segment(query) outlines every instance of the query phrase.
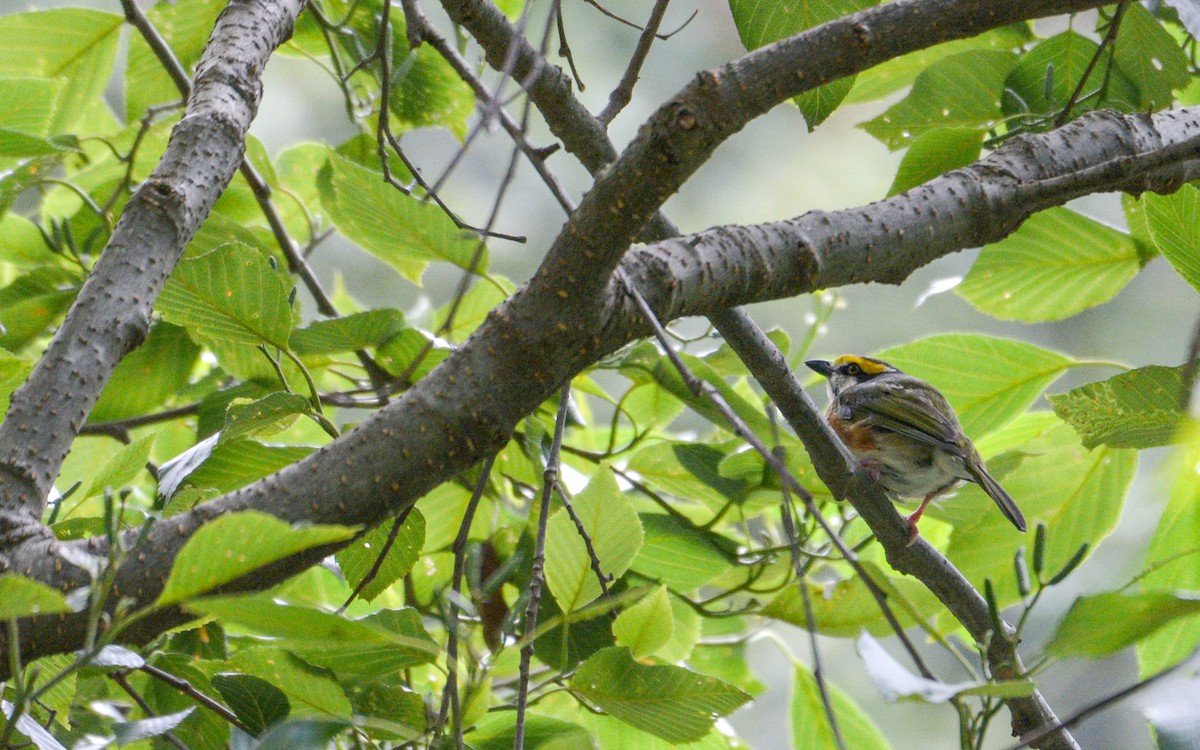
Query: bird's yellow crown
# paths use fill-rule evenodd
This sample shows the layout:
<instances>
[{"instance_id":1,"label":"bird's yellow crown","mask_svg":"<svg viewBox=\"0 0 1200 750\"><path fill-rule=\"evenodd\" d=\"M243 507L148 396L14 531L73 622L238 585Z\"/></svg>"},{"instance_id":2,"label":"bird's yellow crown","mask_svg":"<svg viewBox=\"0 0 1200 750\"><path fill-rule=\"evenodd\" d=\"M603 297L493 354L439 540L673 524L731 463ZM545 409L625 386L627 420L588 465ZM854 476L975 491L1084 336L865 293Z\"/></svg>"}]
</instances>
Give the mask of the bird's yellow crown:
<instances>
[{"instance_id":1,"label":"bird's yellow crown","mask_svg":"<svg viewBox=\"0 0 1200 750\"><path fill-rule=\"evenodd\" d=\"M886 371L889 369L888 365L875 359L854 355L843 355L834 360L834 365L838 366L849 363L854 363L858 365L863 373L870 375L877 375Z\"/></svg>"}]
</instances>

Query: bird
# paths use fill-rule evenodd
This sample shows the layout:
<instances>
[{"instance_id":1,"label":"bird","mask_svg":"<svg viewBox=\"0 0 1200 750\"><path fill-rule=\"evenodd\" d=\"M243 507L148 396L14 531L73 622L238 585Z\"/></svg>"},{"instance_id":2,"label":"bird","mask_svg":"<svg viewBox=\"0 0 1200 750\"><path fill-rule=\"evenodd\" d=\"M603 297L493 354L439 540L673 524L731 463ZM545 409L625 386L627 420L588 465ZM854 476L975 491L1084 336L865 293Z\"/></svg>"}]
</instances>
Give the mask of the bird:
<instances>
[{"instance_id":1,"label":"bird","mask_svg":"<svg viewBox=\"0 0 1200 750\"><path fill-rule=\"evenodd\" d=\"M910 546L919 534L917 524L931 501L969 481L978 484L1019 531L1026 532L1026 521L1018 505L989 473L976 447L965 434L954 410L938 388L881 360L860 355L843 355L832 361L813 359L804 364L827 379L830 402L825 419L872 477L892 499L923 498L917 510L905 518L910 530Z\"/></svg>"}]
</instances>

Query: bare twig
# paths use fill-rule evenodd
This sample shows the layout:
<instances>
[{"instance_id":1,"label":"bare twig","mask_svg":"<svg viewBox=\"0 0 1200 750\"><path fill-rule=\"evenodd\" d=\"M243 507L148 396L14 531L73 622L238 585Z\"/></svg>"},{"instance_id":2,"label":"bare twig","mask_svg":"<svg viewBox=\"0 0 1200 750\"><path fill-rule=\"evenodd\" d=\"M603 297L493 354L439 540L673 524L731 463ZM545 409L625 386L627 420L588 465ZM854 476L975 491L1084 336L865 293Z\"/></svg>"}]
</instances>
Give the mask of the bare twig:
<instances>
[{"instance_id":1,"label":"bare twig","mask_svg":"<svg viewBox=\"0 0 1200 750\"><path fill-rule=\"evenodd\" d=\"M607 104L603 110L597 115L597 119L606 125L610 123L621 110L628 104L632 97L632 92L649 51L656 37L657 31L665 15L670 0L656 0L649 19L642 31L632 56L618 85L611 93Z\"/></svg>"},{"instance_id":2,"label":"bare twig","mask_svg":"<svg viewBox=\"0 0 1200 750\"><path fill-rule=\"evenodd\" d=\"M1103 38L1082 73L1080 79L1054 122L1054 127L1061 127L1069 120L1071 110L1080 99L1084 88L1102 54L1114 43L1124 15L1128 0L1122 0L1118 4L1112 20Z\"/></svg>"},{"instance_id":3,"label":"bare twig","mask_svg":"<svg viewBox=\"0 0 1200 750\"><path fill-rule=\"evenodd\" d=\"M570 382L562 386L553 437L547 458L539 507L538 524L532 564L527 607L524 618L524 628L528 641L521 650L513 750L524 750L526 709L528 704L530 669L534 648L533 635L536 631L539 606L544 580L544 559L546 532L551 498L558 479L560 453L567 415L569 411Z\"/></svg>"}]
</instances>

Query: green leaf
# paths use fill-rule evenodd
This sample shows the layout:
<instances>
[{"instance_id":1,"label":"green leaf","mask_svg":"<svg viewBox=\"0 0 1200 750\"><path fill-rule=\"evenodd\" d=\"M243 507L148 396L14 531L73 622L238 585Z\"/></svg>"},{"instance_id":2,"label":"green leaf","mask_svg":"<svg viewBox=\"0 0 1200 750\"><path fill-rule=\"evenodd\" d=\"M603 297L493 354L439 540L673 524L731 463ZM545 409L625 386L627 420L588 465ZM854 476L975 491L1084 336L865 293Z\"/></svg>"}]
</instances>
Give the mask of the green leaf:
<instances>
[{"instance_id":1,"label":"green leaf","mask_svg":"<svg viewBox=\"0 0 1200 750\"><path fill-rule=\"evenodd\" d=\"M313 449L307 446L269 446L243 438L217 444L202 464L187 475L188 481L194 486L201 488L214 488L224 492L231 491L277 471L309 455Z\"/></svg>"},{"instance_id":2,"label":"green leaf","mask_svg":"<svg viewBox=\"0 0 1200 750\"><path fill-rule=\"evenodd\" d=\"M1004 115L1029 115L1045 118L1058 114L1067 103L1092 59L1099 52L1097 43L1073 31L1066 31L1042 41L1022 57L1005 82ZM1076 102L1071 110L1072 118L1086 110L1110 107L1125 111L1134 111L1139 97L1137 89L1119 69L1107 70L1105 65L1094 65L1082 90L1085 95L1104 88L1105 98L1097 103L1093 95L1082 103ZM1036 124L1037 129L1049 129L1054 124L1051 118Z\"/></svg>"},{"instance_id":3,"label":"green leaf","mask_svg":"<svg viewBox=\"0 0 1200 750\"><path fill-rule=\"evenodd\" d=\"M289 292L281 276L256 249L233 242L196 258L180 261L157 301L158 308L165 319L182 326L204 339L253 345L264 344L286 350L293 323L293 311L288 299Z\"/></svg>"},{"instance_id":4,"label":"green leaf","mask_svg":"<svg viewBox=\"0 0 1200 750\"><path fill-rule=\"evenodd\" d=\"M0 126L0 157L32 157L45 156L73 149L77 143L75 139L64 137L47 138Z\"/></svg>"},{"instance_id":5,"label":"green leaf","mask_svg":"<svg viewBox=\"0 0 1200 750\"><path fill-rule=\"evenodd\" d=\"M121 360L89 416L89 421L100 422L123 419L147 414L164 406L168 399L187 384L201 350L188 336L184 329L163 321L157 321L152 325L145 341Z\"/></svg>"},{"instance_id":6,"label":"green leaf","mask_svg":"<svg viewBox=\"0 0 1200 750\"><path fill-rule=\"evenodd\" d=\"M0 18L0 38L5 40L5 54L0 57L0 76L59 79L65 82L49 132L55 133L69 132L91 108L101 102L111 74L123 24L123 16L90 10L71 8L38 12L14 13Z\"/></svg>"},{"instance_id":7,"label":"green leaf","mask_svg":"<svg viewBox=\"0 0 1200 750\"><path fill-rule=\"evenodd\" d=\"M1130 646L1175 620L1200 613L1200 599L1195 595L1150 591L1134 593L1110 592L1077 598L1061 622L1053 638L1047 646L1047 653L1062 657L1103 657Z\"/></svg>"},{"instance_id":8,"label":"green leaf","mask_svg":"<svg viewBox=\"0 0 1200 750\"><path fill-rule=\"evenodd\" d=\"M1087 451L1069 426L1060 423L1021 447L1025 456L1020 464L1002 476L1000 481L1024 512L1032 528L1042 521L1048 526L1044 569L1051 573L1059 571L1086 542L1091 550L1116 528L1129 486L1137 468L1138 454L1134 451L1101 447ZM1019 546L1032 544L1032 539L1016 532L979 487L968 485L943 502L962 515L969 513L979 520L974 524L960 523L954 527L947 555L969 580L980 581L989 578L995 582L998 603L1003 607L1019 598L1012 572L1012 560Z\"/></svg>"},{"instance_id":9,"label":"green leaf","mask_svg":"<svg viewBox=\"0 0 1200 750\"><path fill-rule=\"evenodd\" d=\"M1002 115L1000 97L1007 76L1017 62L1017 57L1009 52L990 50L971 50L946 57L932 64L917 77L908 96L874 119L860 126L892 150L909 145L914 137L934 128L958 127L983 131L991 128Z\"/></svg>"},{"instance_id":10,"label":"green leaf","mask_svg":"<svg viewBox=\"0 0 1200 750\"><path fill-rule=\"evenodd\" d=\"M644 530L644 542L632 567L638 573L683 592L693 591L708 583L727 571L734 549L729 549L722 553L721 544L725 541L715 535L687 526L666 514L640 514L641 523Z\"/></svg>"},{"instance_id":11,"label":"green leaf","mask_svg":"<svg viewBox=\"0 0 1200 750\"><path fill-rule=\"evenodd\" d=\"M300 355L327 354L347 352L376 347L405 329L405 320L402 312L394 309L380 309L361 312L339 318L314 322L293 332L289 341L294 352Z\"/></svg>"},{"instance_id":12,"label":"green leaf","mask_svg":"<svg viewBox=\"0 0 1200 750\"><path fill-rule=\"evenodd\" d=\"M256 593L249 596L212 597L189 602L186 609L215 618L224 623L235 623L257 633L276 639L278 644L310 663L330 669L343 677L352 674L374 676L390 675L411 666L432 661L440 654L440 649L422 627L419 614L413 609L385 610L356 620L332 612L286 604Z\"/></svg>"},{"instance_id":13,"label":"green leaf","mask_svg":"<svg viewBox=\"0 0 1200 750\"><path fill-rule=\"evenodd\" d=\"M1142 199L1147 230L1157 250L1164 256L1179 275L1196 290L1200 291L1200 190L1191 185L1184 185L1181 189L1169 195L1146 193Z\"/></svg>"},{"instance_id":14,"label":"green leaf","mask_svg":"<svg viewBox=\"0 0 1200 750\"><path fill-rule=\"evenodd\" d=\"M1168 591L1200 591L1200 534L1200 479L1196 469L1200 466L1200 431L1194 423L1188 431L1188 442L1174 451L1168 464L1172 481L1169 498L1145 553L1146 564L1141 577L1141 585L1149 590ZM1138 642L1139 678L1143 679L1175 664L1188 657L1200 643L1200 629L1192 622L1180 620L1169 623Z\"/></svg>"},{"instance_id":15,"label":"green leaf","mask_svg":"<svg viewBox=\"0 0 1200 750\"><path fill-rule=\"evenodd\" d=\"M403 194L385 182L381 174L352 163L331 151L318 179L322 204L341 233L368 252L387 263L415 283L419 283L424 270L430 261L448 261L462 268L469 268L479 243L471 239L435 204L423 202L416 196ZM487 263L485 254L475 271L485 273Z\"/></svg>"},{"instance_id":16,"label":"green leaf","mask_svg":"<svg viewBox=\"0 0 1200 750\"><path fill-rule=\"evenodd\" d=\"M955 290L958 294L983 312L1001 319L1034 322L1061 320L1110 300L1137 274L1143 264L1141 256L1131 236L1065 208L1050 208L1031 217L1010 237L984 248L965 279Z\"/></svg>"},{"instance_id":17,"label":"green leaf","mask_svg":"<svg viewBox=\"0 0 1200 750\"><path fill-rule=\"evenodd\" d=\"M613 633L619 645L628 647L635 658L641 659L654 653L670 640L674 627L670 598L665 587L659 586L650 595L617 616L613 623Z\"/></svg>"},{"instance_id":18,"label":"green leaf","mask_svg":"<svg viewBox=\"0 0 1200 750\"><path fill-rule=\"evenodd\" d=\"M983 134L979 129L949 127L928 130L913 139L901 162L888 195L896 195L951 170L965 166L978 159L982 148Z\"/></svg>"},{"instance_id":19,"label":"green leaf","mask_svg":"<svg viewBox=\"0 0 1200 750\"><path fill-rule=\"evenodd\" d=\"M460 141L467 135L467 119L474 113L475 99L473 92L439 53L428 45L404 52L405 48L398 44L394 48L398 53L393 61L391 90L388 102L395 130L434 126L447 127Z\"/></svg>"},{"instance_id":20,"label":"green leaf","mask_svg":"<svg viewBox=\"0 0 1200 750\"><path fill-rule=\"evenodd\" d=\"M528 750L590 750L594 747L586 730L577 724L560 719L529 713L525 716L524 747ZM467 745L475 750L511 750L514 746L516 712L506 711L487 715L465 738Z\"/></svg>"},{"instance_id":21,"label":"green leaf","mask_svg":"<svg viewBox=\"0 0 1200 750\"><path fill-rule=\"evenodd\" d=\"M890 626L880 611L878 603L860 577L854 576L829 585L819 585L808 582L809 599L816 631L823 635L845 638L853 637L866 630L882 635L890 630ZM809 627L803 601L803 594L796 583L781 590L763 609L764 615L801 627ZM910 619L904 612L896 611L901 624L908 624Z\"/></svg>"},{"instance_id":22,"label":"green leaf","mask_svg":"<svg viewBox=\"0 0 1200 750\"><path fill-rule=\"evenodd\" d=\"M157 605L163 606L193 598L249 573L267 564L307 549L349 539L356 531L351 527L318 525L306 527L295 527L273 516L256 511L243 511L222 516L199 528L178 553Z\"/></svg>"},{"instance_id":23,"label":"green leaf","mask_svg":"<svg viewBox=\"0 0 1200 750\"><path fill-rule=\"evenodd\" d=\"M637 555L643 540L642 527L629 499L621 492L610 469L603 465L583 490L573 499L572 506L591 542L602 571L615 579L623 575ZM546 583L564 612L573 612L600 596L602 590L593 568L586 544L565 508L555 513L548 521L546 540Z\"/></svg>"},{"instance_id":24,"label":"green leaf","mask_svg":"<svg viewBox=\"0 0 1200 750\"><path fill-rule=\"evenodd\" d=\"M730 0L730 8L741 39L747 50L752 50L876 4L876 0L780 0L772 3L759 0ZM810 132L830 115L848 94L854 82L853 76L828 83L800 95L794 100L804 117Z\"/></svg>"},{"instance_id":25,"label":"green leaf","mask_svg":"<svg viewBox=\"0 0 1200 750\"><path fill-rule=\"evenodd\" d=\"M637 452L630 460L629 469L636 472L641 479L656 489L663 490L684 499L701 503L715 514L731 503L738 503L744 499L752 486L750 482L722 475L720 470L725 464L728 447L690 442L661 442L648 445Z\"/></svg>"},{"instance_id":26,"label":"green leaf","mask_svg":"<svg viewBox=\"0 0 1200 750\"><path fill-rule=\"evenodd\" d=\"M46 265L21 276L0 291L0 346L11 351L19 350L57 321L72 302L78 290L78 280L72 273Z\"/></svg>"},{"instance_id":27,"label":"green leaf","mask_svg":"<svg viewBox=\"0 0 1200 750\"><path fill-rule=\"evenodd\" d=\"M281 649L272 647L242 648L225 663L229 670L259 677L284 693L292 707L293 715L300 714L308 716L350 718L353 710L343 690L323 671L310 666ZM281 745L286 748L301 747L306 745ZM323 743L311 747L325 747Z\"/></svg>"},{"instance_id":28,"label":"green leaf","mask_svg":"<svg viewBox=\"0 0 1200 750\"><path fill-rule=\"evenodd\" d=\"M50 134L53 119L58 109L59 102L67 82L60 78L51 79L33 78L0 78L0 101L5 101L5 107L0 113L0 127L30 135L43 136Z\"/></svg>"},{"instance_id":29,"label":"green leaf","mask_svg":"<svg viewBox=\"0 0 1200 750\"><path fill-rule=\"evenodd\" d=\"M912 375L925 379L941 390L958 414L964 430L973 439L1002 426L1032 405L1040 396L1043 390L1074 363L1064 355L1022 342L973 334L940 334L879 352L878 357Z\"/></svg>"},{"instance_id":30,"label":"green leaf","mask_svg":"<svg viewBox=\"0 0 1200 750\"><path fill-rule=\"evenodd\" d=\"M796 663L795 667L790 710L793 748L829 748L838 746L815 678L810 670L802 664ZM841 736L847 748L858 750L890 750L890 745L872 721L854 702L847 694L826 680L826 687Z\"/></svg>"},{"instance_id":31,"label":"green leaf","mask_svg":"<svg viewBox=\"0 0 1200 750\"><path fill-rule=\"evenodd\" d=\"M962 52L979 49L990 50L1012 50L1034 39L1029 22L1020 22L985 32L975 37L947 42L913 52L887 61L857 75L855 84L846 101L853 104L876 100L893 93L911 84L921 72L938 60Z\"/></svg>"},{"instance_id":32,"label":"green leaf","mask_svg":"<svg viewBox=\"0 0 1200 750\"><path fill-rule=\"evenodd\" d=\"M409 572L419 556L425 540L425 518L415 507L399 529L391 547L371 582L366 585L360 593L362 599L372 601L394 583ZM335 554L337 561L349 584L357 588L374 566L378 557L384 549L392 530L392 522L383 522L354 543Z\"/></svg>"},{"instance_id":33,"label":"green leaf","mask_svg":"<svg viewBox=\"0 0 1200 750\"><path fill-rule=\"evenodd\" d=\"M634 660L628 649L615 647L598 652L581 665L571 680L572 690L603 711L635 727L671 742L682 743L700 739L708 732L717 717L726 716L751 699L750 695L721 680L678 667L661 665L647 666Z\"/></svg>"},{"instance_id":34,"label":"green leaf","mask_svg":"<svg viewBox=\"0 0 1200 750\"><path fill-rule=\"evenodd\" d=\"M1173 102L1173 89L1183 89L1189 82L1189 62L1187 56L1168 31L1139 3L1131 3L1126 6L1115 42L1114 59L1116 65L1140 91L1141 97L1137 104L1138 110L1144 112L1166 108Z\"/></svg>"},{"instance_id":35,"label":"green leaf","mask_svg":"<svg viewBox=\"0 0 1200 750\"><path fill-rule=\"evenodd\" d=\"M211 678L212 685L220 694L226 704L249 730L252 735L259 736L270 726L286 718L290 711L290 704L285 694L267 681L255 676L236 673L219 673Z\"/></svg>"},{"instance_id":36,"label":"green leaf","mask_svg":"<svg viewBox=\"0 0 1200 750\"><path fill-rule=\"evenodd\" d=\"M201 2L179 2L175 3L158 3L146 11L147 19L159 33L185 71L191 74L224 4ZM133 34L130 39L127 65L125 75L126 120L131 122L139 119L150 106L177 101L184 98L165 70L163 65L140 34Z\"/></svg>"},{"instance_id":37,"label":"green leaf","mask_svg":"<svg viewBox=\"0 0 1200 750\"><path fill-rule=\"evenodd\" d=\"M62 593L34 580L10 573L0 574L0 622L36 615L67 613L73 611Z\"/></svg>"},{"instance_id":38,"label":"green leaf","mask_svg":"<svg viewBox=\"0 0 1200 750\"><path fill-rule=\"evenodd\" d=\"M78 498L84 499L98 495L108 489L118 490L127 484L146 468L157 434L150 434L142 437L122 447L98 470L86 492Z\"/></svg>"},{"instance_id":39,"label":"green leaf","mask_svg":"<svg viewBox=\"0 0 1200 750\"><path fill-rule=\"evenodd\" d=\"M1132 448L1139 449L1166 445L1178 441L1178 433L1187 416L1181 406L1183 367L1150 366L1128 371L1104 381L1094 382L1048 398L1058 416L1072 425L1079 434L1085 447L1090 449L1100 445L1118 448Z\"/></svg>"},{"instance_id":40,"label":"green leaf","mask_svg":"<svg viewBox=\"0 0 1200 750\"><path fill-rule=\"evenodd\" d=\"M297 415L304 414L310 411L312 405L308 398L295 393L275 392L261 398L249 402L238 400L230 404L227 410L225 423L220 435L219 442L224 443L240 438L268 434L279 431L292 423Z\"/></svg>"}]
</instances>

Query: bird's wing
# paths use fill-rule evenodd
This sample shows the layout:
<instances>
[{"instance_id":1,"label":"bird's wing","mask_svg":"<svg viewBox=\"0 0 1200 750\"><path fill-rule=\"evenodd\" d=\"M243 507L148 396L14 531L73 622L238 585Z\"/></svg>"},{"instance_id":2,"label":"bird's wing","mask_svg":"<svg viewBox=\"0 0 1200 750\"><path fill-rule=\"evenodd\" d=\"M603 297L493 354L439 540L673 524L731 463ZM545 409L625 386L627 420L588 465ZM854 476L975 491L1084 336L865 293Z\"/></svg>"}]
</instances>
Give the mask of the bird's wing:
<instances>
[{"instance_id":1,"label":"bird's wing","mask_svg":"<svg viewBox=\"0 0 1200 750\"><path fill-rule=\"evenodd\" d=\"M850 422L864 422L955 453L961 453L963 449L958 440L961 430L950 406L937 390L920 383L911 384L902 379L888 382L870 381L846 388L836 398L840 416Z\"/></svg>"}]
</instances>

